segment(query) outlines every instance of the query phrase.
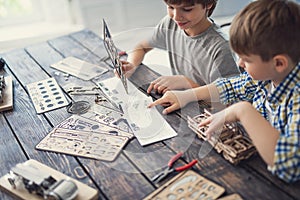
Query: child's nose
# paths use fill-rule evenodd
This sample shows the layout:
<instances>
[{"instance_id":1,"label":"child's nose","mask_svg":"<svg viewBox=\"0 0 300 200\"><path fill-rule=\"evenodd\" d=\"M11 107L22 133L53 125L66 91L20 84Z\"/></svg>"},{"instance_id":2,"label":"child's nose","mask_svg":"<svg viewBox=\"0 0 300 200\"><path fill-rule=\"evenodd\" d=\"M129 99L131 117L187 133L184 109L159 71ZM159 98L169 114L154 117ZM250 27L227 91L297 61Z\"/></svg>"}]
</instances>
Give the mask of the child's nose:
<instances>
[{"instance_id":1,"label":"child's nose","mask_svg":"<svg viewBox=\"0 0 300 200\"><path fill-rule=\"evenodd\" d=\"M173 18L175 21L179 21L182 20L183 17L182 16L180 13L180 11L179 11L175 9L174 8Z\"/></svg>"}]
</instances>

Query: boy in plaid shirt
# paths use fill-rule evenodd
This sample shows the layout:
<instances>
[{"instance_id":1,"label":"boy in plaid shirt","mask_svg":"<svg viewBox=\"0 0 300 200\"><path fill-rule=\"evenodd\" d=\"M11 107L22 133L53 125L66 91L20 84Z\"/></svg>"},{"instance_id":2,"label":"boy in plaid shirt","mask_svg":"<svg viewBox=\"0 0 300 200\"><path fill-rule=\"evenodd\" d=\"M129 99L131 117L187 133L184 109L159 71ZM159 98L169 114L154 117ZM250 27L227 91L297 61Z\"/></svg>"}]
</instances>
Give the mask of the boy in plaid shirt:
<instances>
[{"instance_id":1,"label":"boy in plaid shirt","mask_svg":"<svg viewBox=\"0 0 300 200\"><path fill-rule=\"evenodd\" d=\"M198 100L219 101L229 106L201 123L199 126L210 125L206 133L208 138L222 127L223 123L238 121L242 124L249 135L261 156L267 164L270 171L286 182L293 182L300 179L300 64L300 4L287 0L256 0L247 6L234 18L230 30L230 44L232 48L239 56L239 65L246 70L240 76L229 78L221 78L208 85L183 91L169 91L161 98L151 103L149 107L161 104L168 107L163 111L164 115L184 106L190 102Z\"/></svg>"}]
</instances>

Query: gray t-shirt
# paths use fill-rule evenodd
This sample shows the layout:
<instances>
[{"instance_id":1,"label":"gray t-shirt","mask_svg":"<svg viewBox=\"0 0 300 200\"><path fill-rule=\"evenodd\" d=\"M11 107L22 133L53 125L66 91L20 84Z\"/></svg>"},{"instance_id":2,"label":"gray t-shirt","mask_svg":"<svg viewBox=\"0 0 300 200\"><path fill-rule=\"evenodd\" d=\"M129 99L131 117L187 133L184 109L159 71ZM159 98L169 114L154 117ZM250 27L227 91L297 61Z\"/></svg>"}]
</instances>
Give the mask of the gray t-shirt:
<instances>
[{"instance_id":1,"label":"gray t-shirt","mask_svg":"<svg viewBox=\"0 0 300 200\"><path fill-rule=\"evenodd\" d=\"M169 58L173 75L183 75L191 79L200 85L204 85L212 82L220 77L227 77L239 74L240 72L234 59L234 56L229 46L228 41L217 25L213 23L206 31L196 36L191 37L178 27L176 23L168 16L165 16L157 26L152 37L149 41L149 44L153 47L162 49L168 51Z\"/></svg>"}]
</instances>

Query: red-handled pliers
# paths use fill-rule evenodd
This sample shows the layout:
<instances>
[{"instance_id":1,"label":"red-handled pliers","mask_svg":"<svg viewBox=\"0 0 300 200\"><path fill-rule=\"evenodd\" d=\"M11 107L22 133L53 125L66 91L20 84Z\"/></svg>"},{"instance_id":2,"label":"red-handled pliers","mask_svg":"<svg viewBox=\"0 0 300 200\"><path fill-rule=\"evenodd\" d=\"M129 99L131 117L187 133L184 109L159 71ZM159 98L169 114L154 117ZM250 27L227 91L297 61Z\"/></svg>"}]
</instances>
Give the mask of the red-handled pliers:
<instances>
[{"instance_id":1,"label":"red-handled pliers","mask_svg":"<svg viewBox=\"0 0 300 200\"><path fill-rule=\"evenodd\" d=\"M183 166L177 167L178 168L173 168L174 163L184 154L181 152L180 152L170 159L168 163L168 167L163 171L156 175L151 179L155 184L158 183L165 178L170 174L175 171L178 172L180 172L190 168L196 164L197 162L197 160L195 159L189 163Z\"/></svg>"}]
</instances>

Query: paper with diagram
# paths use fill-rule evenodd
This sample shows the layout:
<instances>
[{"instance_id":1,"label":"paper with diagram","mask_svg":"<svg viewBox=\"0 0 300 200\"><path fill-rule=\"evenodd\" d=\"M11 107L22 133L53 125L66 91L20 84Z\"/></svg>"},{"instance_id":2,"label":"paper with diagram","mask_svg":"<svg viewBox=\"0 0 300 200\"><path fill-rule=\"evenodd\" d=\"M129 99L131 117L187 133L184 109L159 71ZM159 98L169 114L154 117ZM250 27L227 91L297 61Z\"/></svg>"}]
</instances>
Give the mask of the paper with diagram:
<instances>
[{"instance_id":1,"label":"paper with diagram","mask_svg":"<svg viewBox=\"0 0 300 200\"><path fill-rule=\"evenodd\" d=\"M101 89L110 99L116 103L121 105L124 115L130 124L130 126L134 134L142 146L167 139L171 138L177 135L177 134L156 109L155 107L147 108L150 102L152 102L152 98L148 97L136 88L132 83L128 81L128 95L126 92L120 80L116 77L99 82L98 84Z\"/></svg>"}]
</instances>

